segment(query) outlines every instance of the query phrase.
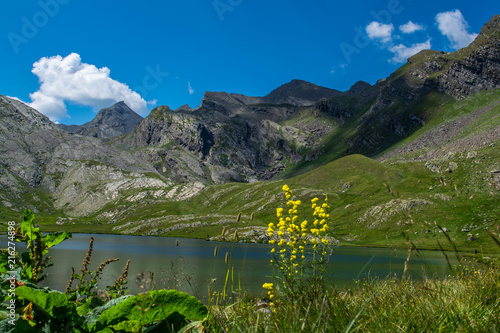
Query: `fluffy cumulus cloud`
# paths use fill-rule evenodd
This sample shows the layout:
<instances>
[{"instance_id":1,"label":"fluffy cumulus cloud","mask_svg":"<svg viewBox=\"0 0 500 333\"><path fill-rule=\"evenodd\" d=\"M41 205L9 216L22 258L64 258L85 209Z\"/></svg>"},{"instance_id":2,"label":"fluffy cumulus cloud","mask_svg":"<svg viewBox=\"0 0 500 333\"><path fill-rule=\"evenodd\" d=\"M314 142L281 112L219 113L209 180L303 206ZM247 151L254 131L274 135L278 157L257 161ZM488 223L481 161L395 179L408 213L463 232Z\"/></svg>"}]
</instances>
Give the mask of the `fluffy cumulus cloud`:
<instances>
[{"instance_id":1,"label":"fluffy cumulus cloud","mask_svg":"<svg viewBox=\"0 0 500 333\"><path fill-rule=\"evenodd\" d=\"M458 49L464 47L468 45L476 38L477 34L468 32L468 24L464 18L460 10L456 9L457 10L439 13L438 13L435 18L439 31L449 39L452 49Z\"/></svg>"},{"instance_id":2,"label":"fluffy cumulus cloud","mask_svg":"<svg viewBox=\"0 0 500 333\"><path fill-rule=\"evenodd\" d=\"M123 101L136 112L144 115L148 113L147 103L138 93L133 91L126 85L110 78L110 69L105 67L101 68L82 62L80 55L73 53L65 57L57 56L41 59L34 63L32 71L39 79L40 85L39 90L29 95L32 101L29 105L47 116L54 121L69 117L66 108L66 102L92 107L97 110L101 109L119 101Z\"/></svg>"},{"instance_id":3,"label":"fluffy cumulus cloud","mask_svg":"<svg viewBox=\"0 0 500 333\"><path fill-rule=\"evenodd\" d=\"M398 36L393 37L394 28L393 24L384 24L374 21L367 25L365 30L369 39L383 42L378 46L393 53L393 57L388 61L392 63L403 63L410 57L424 49L429 49L431 45L430 39L422 43L416 43L409 46L402 44L395 45L393 41L401 38ZM424 29L424 27L410 21L398 28L404 33L411 33L415 31Z\"/></svg>"},{"instance_id":4,"label":"fluffy cumulus cloud","mask_svg":"<svg viewBox=\"0 0 500 333\"><path fill-rule=\"evenodd\" d=\"M415 23L411 21L407 22L407 23L400 26L399 27L400 31L406 34L410 34L420 30L425 30L424 26Z\"/></svg>"},{"instance_id":5,"label":"fluffy cumulus cloud","mask_svg":"<svg viewBox=\"0 0 500 333\"><path fill-rule=\"evenodd\" d=\"M408 47L402 44L392 46L389 50L394 53L394 57L390 61L394 63L402 63L406 61L410 57L421 51L426 49L430 49L431 45L430 39L425 42L413 44L412 46Z\"/></svg>"},{"instance_id":6,"label":"fluffy cumulus cloud","mask_svg":"<svg viewBox=\"0 0 500 333\"><path fill-rule=\"evenodd\" d=\"M379 40L383 42L384 43L388 43L392 42L392 32L394 28L393 24L383 24L379 22L373 21L365 29L367 34L370 39L375 40Z\"/></svg>"}]
</instances>

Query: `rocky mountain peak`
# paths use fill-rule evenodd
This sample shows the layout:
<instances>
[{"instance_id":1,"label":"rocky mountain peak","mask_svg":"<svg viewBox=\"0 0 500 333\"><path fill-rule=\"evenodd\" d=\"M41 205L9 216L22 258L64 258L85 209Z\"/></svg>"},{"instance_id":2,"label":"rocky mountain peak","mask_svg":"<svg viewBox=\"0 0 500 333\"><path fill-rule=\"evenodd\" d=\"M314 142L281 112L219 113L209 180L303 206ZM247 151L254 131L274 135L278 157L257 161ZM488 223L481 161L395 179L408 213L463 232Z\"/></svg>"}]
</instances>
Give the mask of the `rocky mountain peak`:
<instances>
[{"instance_id":1,"label":"rocky mountain peak","mask_svg":"<svg viewBox=\"0 0 500 333\"><path fill-rule=\"evenodd\" d=\"M500 15L494 15L484 26L481 30L480 35L483 35L498 39L499 37L500 39Z\"/></svg>"},{"instance_id":2,"label":"rocky mountain peak","mask_svg":"<svg viewBox=\"0 0 500 333\"><path fill-rule=\"evenodd\" d=\"M346 92L350 95L354 95L372 86L368 83L363 81L359 81L352 85L351 88Z\"/></svg>"},{"instance_id":3,"label":"rocky mountain peak","mask_svg":"<svg viewBox=\"0 0 500 333\"><path fill-rule=\"evenodd\" d=\"M194 110L187 104L185 104L181 106L174 111L190 111Z\"/></svg>"},{"instance_id":4,"label":"rocky mountain peak","mask_svg":"<svg viewBox=\"0 0 500 333\"><path fill-rule=\"evenodd\" d=\"M312 105L323 98L330 98L342 94L340 91L328 88L322 87L306 81L295 79L287 83L282 85L264 97L262 98L266 103L281 104L288 104L305 106L306 105Z\"/></svg>"},{"instance_id":5,"label":"rocky mountain peak","mask_svg":"<svg viewBox=\"0 0 500 333\"><path fill-rule=\"evenodd\" d=\"M69 132L104 139L108 139L116 136L120 136L131 132L133 129L143 118L127 106L125 102L121 101L107 108L101 109L93 120L80 126L74 125L69 126L59 125L60 128Z\"/></svg>"}]
</instances>

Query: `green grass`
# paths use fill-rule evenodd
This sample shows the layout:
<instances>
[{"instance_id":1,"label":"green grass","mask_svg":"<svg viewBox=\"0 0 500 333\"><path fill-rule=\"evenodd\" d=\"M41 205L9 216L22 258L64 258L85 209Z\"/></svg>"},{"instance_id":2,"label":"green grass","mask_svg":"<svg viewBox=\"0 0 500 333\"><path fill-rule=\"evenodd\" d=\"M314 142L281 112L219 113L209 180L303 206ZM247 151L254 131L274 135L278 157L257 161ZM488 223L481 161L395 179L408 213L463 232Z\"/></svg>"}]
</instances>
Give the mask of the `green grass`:
<instances>
[{"instance_id":1,"label":"green grass","mask_svg":"<svg viewBox=\"0 0 500 333\"><path fill-rule=\"evenodd\" d=\"M270 308L266 303L252 297L243 298L232 304L211 308L211 316L207 328L209 332L392 332L495 332L500 328L500 273L497 267L484 267L477 270L464 266L455 267L455 273L443 280L428 278L422 280L400 279L387 279L358 281L350 287L340 289L324 286L312 286L295 295L295 302L281 302L274 308Z\"/></svg>"}]
</instances>

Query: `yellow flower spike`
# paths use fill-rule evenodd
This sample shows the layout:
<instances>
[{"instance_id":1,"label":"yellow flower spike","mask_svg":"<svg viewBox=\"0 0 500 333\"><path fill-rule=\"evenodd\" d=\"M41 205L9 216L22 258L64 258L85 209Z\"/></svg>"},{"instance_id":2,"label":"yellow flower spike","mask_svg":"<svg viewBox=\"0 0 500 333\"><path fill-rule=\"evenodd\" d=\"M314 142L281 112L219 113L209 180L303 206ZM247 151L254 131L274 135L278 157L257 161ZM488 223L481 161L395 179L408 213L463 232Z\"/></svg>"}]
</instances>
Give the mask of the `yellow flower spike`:
<instances>
[{"instance_id":1,"label":"yellow flower spike","mask_svg":"<svg viewBox=\"0 0 500 333\"><path fill-rule=\"evenodd\" d=\"M271 253L275 253L276 249L274 248L272 248L271 251Z\"/></svg>"},{"instance_id":2,"label":"yellow flower spike","mask_svg":"<svg viewBox=\"0 0 500 333\"><path fill-rule=\"evenodd\" d=\"M282 190L286 192L290 191L290 187L289 189L288 185L283 185Z\"/></svg>"},{"instance_id":3,"label":"yellow flower spike","mask_svg":"<svg viewBox=\"0 0 500 333\"><path fill-rule=\"evenodd\" d=\"M328 204L327 206L327 203L323 203L322 206L322 208L327 208Z\"/></svg>"},{"instance_id":4,"label":"yellow flower spike","mask_svg":"<svg viewBox=\"0 0 500 333\"><path fill-rule=\"evenodd\" d=\"M312 203L315 203L320 199L316 197L312 199L311 200Z\"/></svg>"}]
</instances>

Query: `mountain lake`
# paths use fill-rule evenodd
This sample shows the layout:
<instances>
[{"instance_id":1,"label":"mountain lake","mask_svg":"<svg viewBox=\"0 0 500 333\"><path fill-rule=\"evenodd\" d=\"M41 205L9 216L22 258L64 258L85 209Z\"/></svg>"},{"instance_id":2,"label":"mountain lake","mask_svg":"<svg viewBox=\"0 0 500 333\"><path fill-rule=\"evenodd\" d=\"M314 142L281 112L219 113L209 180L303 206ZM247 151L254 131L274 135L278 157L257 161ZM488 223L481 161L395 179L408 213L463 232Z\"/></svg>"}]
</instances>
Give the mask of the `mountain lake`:
<instances>
[{"instance_id":1,"label":"mountain lake","mask_svg":"<svg viewBox=\"0 0 500 333\"><path fill-rule=\"evenodd\" d=\"M99 282L99 289L113 284L123 271L127 260L130 260L127 288L134 294L142 291L138 275L142 273L147 277L153 273L154 288L175 289L187 292L206 302L208 290L222 292L227 277L227 293L241 289L255 295L264 294L263 283L272 281L273 269L271 263L270 244L214 242L195 239L95 234L73 234L72 238L65 241L50 249L49 253L55 264L46 270L48 277L39 284L64 292L71 274L71 266L78 274L86 254L91 236L95 237L94 242L90 270L94 270L107 259L120 258L119 262L113 262L105 267ZM359 279L377 277L401 277L409 250L397 249L354 247L332 247L333 253L327 264L328 280L342 287ZM446 257L440 251L414 251L409 262L409 272L415 279L424 276L443 277L450 273ZM449 252L448 256L451 264L457 263L456 257ZM17 243L17 251L24 251L24 243ZM224 261L228 252L228 266ZM217 257L213 256L217 245ZM78 281L74 281L73 288L77 285ZM6 243L3 236L2 243Z\"/></svg>"}]
</instances>

